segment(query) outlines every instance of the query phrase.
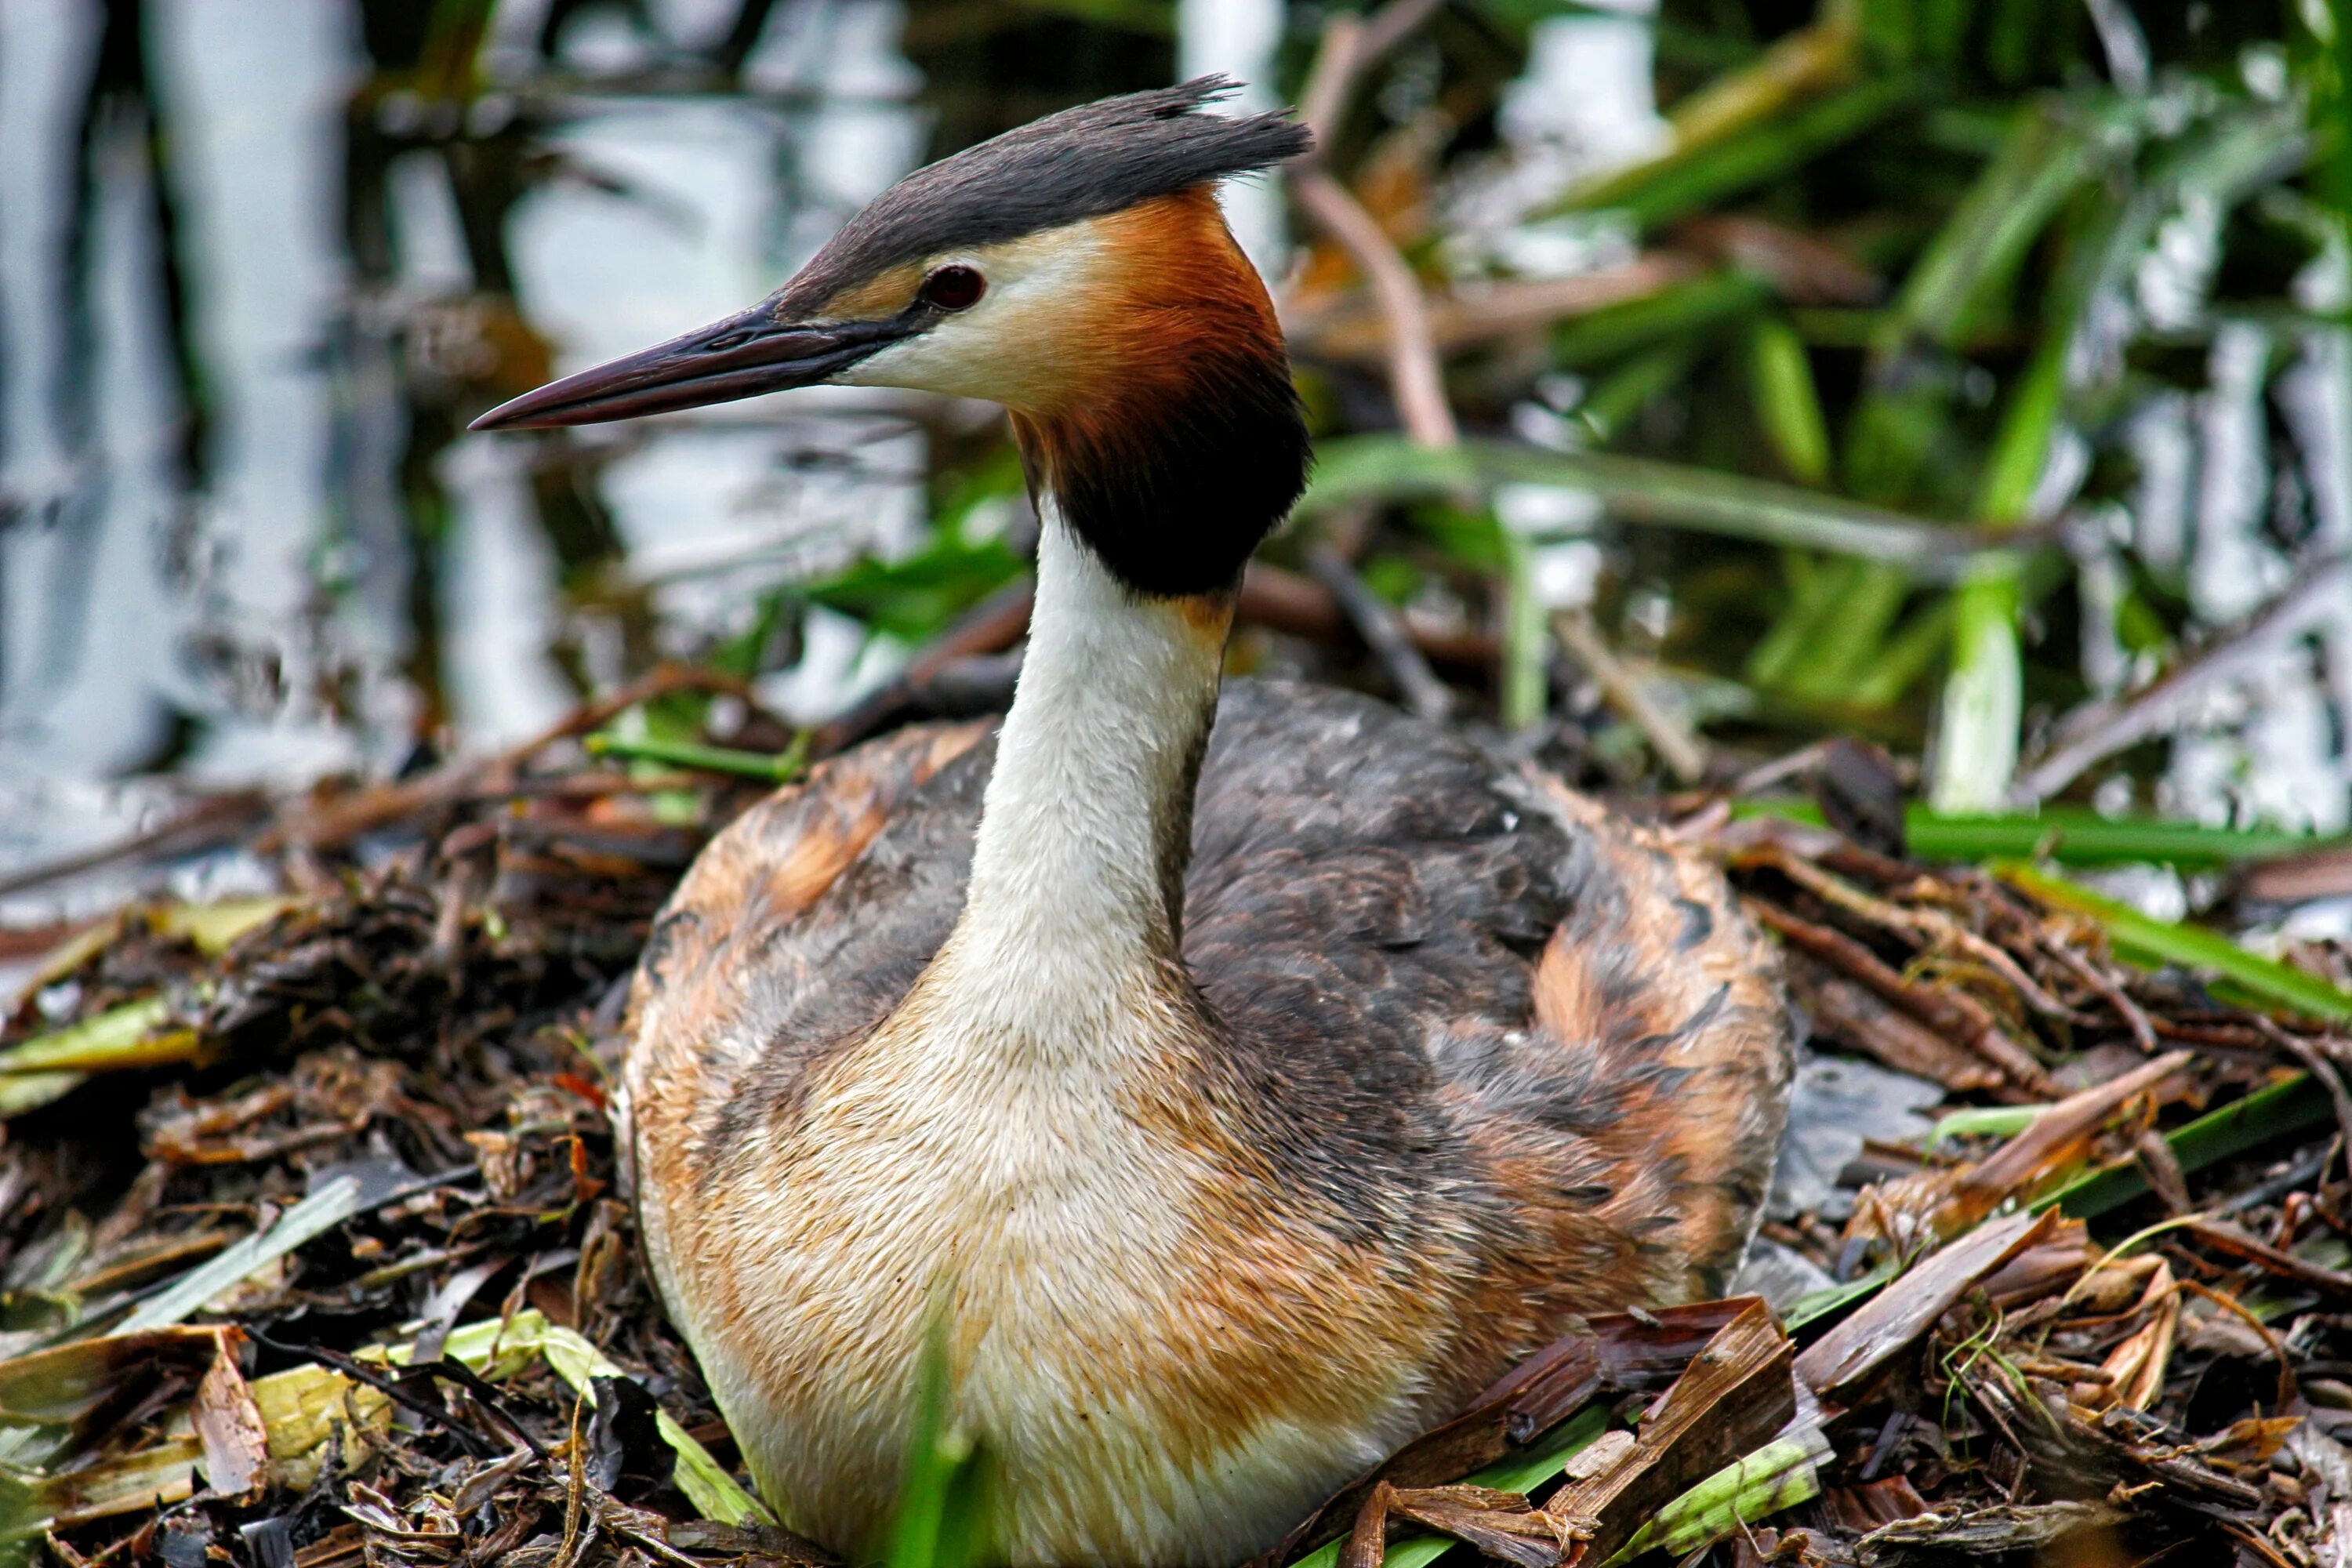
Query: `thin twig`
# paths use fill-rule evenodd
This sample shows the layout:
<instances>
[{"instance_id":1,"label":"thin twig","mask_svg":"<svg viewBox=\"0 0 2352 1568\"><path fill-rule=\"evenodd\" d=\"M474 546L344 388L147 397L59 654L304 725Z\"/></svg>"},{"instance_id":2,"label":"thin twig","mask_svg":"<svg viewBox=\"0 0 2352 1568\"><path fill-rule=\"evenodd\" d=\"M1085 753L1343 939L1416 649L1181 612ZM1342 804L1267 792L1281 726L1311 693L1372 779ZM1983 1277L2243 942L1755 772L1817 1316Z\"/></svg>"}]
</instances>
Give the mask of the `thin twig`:
<instances>
[{"instance_id":1,"label":"thin twig","mask_svg":"<svg viewBox=\"0 0 2352 1568\"><path fill-rule=\"evenodd\" d=\"M1434 16L1444 0L1392 0L1368 19L1347 12L1336 16L1328 23L1320 49L1300 97L1301 117L1314 136L1318 150L1328 146L1360 78Z\"/></svg>"},{"instance_id":2,"label":"thin twig","mask_svg":"<svg viewBox=\"0 0 2352 1568\"><path fill-rule=\"evenodd\" d=\"M2069 944L2037 928L2031 937L2038 948L2073 973L2101 998L2122 1019L2144 1054L2153 1055L2160 1048L2156 1030L2144 1010L2098 968Z\"/></svg>"},{"instance_id":3,"label":"thin twig","mask_svg":"<svg viewBox=\"0 0 2352 1568\"><path fill-rule=\"evenodd\" d=\"M2257 1015L2251 1018L2256 1028L2293 1057L2327 1093L2347 1150L2352 1150L2352 1092L2348 1092L2337 1066L2305 1039L2280 1026L2270 1018Z\"/></svg>"},{"instance_id":4,"label":"thin twig","mask_svg":"<svg viewBox=\"0 0 2352 1568\"><path fill-rule=\"evenodd\" d=\"M1446 398L1425 300L1404 258L1367 209L1332 176L1317 168L1297 174L1293 189L1302 207L1345 249L1369 279L1388 327L1387 359L1391 393L1406 432L1420 445L1442 449L1458 444L1458 426Z\"/></svg>"},{"instance_id":5,"label":"thin twig","mask_svg":"<svg viewBox=\"0 0 2352 1568\"><path fill-rule=\"evenodd\" d=\"M1654 700L1638 677L1608 647L1584 611L1565 609L1552 617L1552 629L1567 650L1592 677L1609 705L1641 731L1667 768L1684 785L1698 784L1706 774L1706 756L1703 742L1681 720Z\"/></svg>"},{"instance_id":6,"label":"thin twig","mask_svg":"<svg viewBox=\"0 0 2352 1568\"><path fill-rule=\"evenodd\" d=\"M92 849L80 851L0 877L0 896L9 896L132 858L202 852L234 837L268 816L268 795L260 790L239 790L202 799L158 825Z\"/></svg>"},{"instance_id":7,"label":"thin twig","mask_svg":"<svg viewBox=\"0 0 2352 1568\"><path fill-rule=\"evenodd\" d=\"M474 791L505 788L520 774L522 765L545 748L600 729L626 710L677 692L694 691L754 700L747 683L730 676L696 667L665 663L653 670L576 708L541 732L499 753L452 762L422 777L373 786L352 796L314 806L280 820L257 837L254 852L266 856L289 848L320 849L337 847L372 831L426 811L451 805Z\"/></svg>"},{"instance_id":8,"label":"thin twig","mask_svg":"<svg viewBox=\"0 0 2352 1568\"><path fill-rule=\"evenodd\" d=\"M1308 565L1316 579L1328 589L1369 648L1382 662L1409 711L1424 720L1443 721L1450 716L1453 705L1451 690L1434 674L1427 659L1414 643L1401 616L1366 586L1343 555L1328 544L1318 544L1308 552Z\"/></svg>"},{"instance_id":9,"label":"thin twig","mask_svg":"<svg viewBox=\"0 0 2352 1568\"><path fill-rule=\"evenodd\" d=\"M2192 700L2216 683L2235 677L2305 630L2343 591L2352 556L2338 553L2300 569L2293 584L2248 618L2219 635L2204 647L2141 689L2077 711L2061 729L2059 743L2021 773L2011 794L2019 805L2031 805L2057 794L2095 763L2162 731Z\"/></svg>"},{"instance_id":10,"label":"thin twig","mask_svg":"<svg viewBox=\"0 0 2352 1568\"><path fill-rule=\"evenodd\" d=\"M570 1422L565 1483L566 1497L563 1534L556 1560L562 1568L571 1568L585 1542L582 1539L582 1526L586 1515L584 1505L585 1467L583 1458L583 1415L588 1397L585 1385L576 1391Z\"/></svg>"},{"instance_id":11,"label":"thin twig","mask_svg":"<svg viewBox=\"0 0 2352 1568\"><path fill-rule=\"evenodd\" d=\"M1326 642L1343 637L1347 629L1346 612L1329 590L1307 575L1290 572L1258 559L1246 567L1236 611L1237 621L1288 635ZM1496 637L1476 628L1443 629L1402 617L1403 627L1416 649L1433 665L1467 674L1491 670L1500 649Z\"/></svg>"},{"instance_id":12,"label":"thin twig","mask_svg":"<svg viewBox=\"0 0 2352 1568\"><path fill-rule=\"evenodd\" d=\"M394 1404L446 1431L475 1458L486 1458L497 1451L479 1434L455 1419L448 1414L390 1378L341 1353L316 1344L298 1344L279 1341L257 1328L248 1326L244 1330L249 1338L268 1348L303 1356L380 1394ZM513 1428L542 1458L546 1457L543 1449L517 1426Z\"/></svg>"},{"instance_id":13,"label":"thin twig","mask_svg":"<svg viewBox=\"0 0 2352 1568\"><path fill-rule=\"evenodd\" d=\"M1442 354L1538 332L1558 322L1635 300L1654 297L1673 284L1697 276L1704 268L1688 255L1654 251L1619 267L1562 278L1496 279L1429 300L1427 312L1433 341ZM1317 358L1380 362L1390 343L1387 323L1377 307L1353 295L1285 313L1285 332L1294 344L1304 344Z\"/></svg>"},{"instance_id":14,"label":"thin twig","mask_svg":"<svg viewBox=\"0 0 2352 1568\"><path fill-rule=\"evenodd\" d=\"M1369 281L1387 327L1387 354L1391 392L1406 431L1420 445L1448 448L1458 442L1458 426L1444 394L1428 306L1407 262L1373 216L1326 167L1328 146L1349 98L1362 75L1434 15L1443 0L1392 0L1366 20L1343 13L1329 21L1302 98L1302 117L1315 137L1315 150L1293 167L1292 186L1300 205L1349 256Z\"/></svg>"}]
</instances>

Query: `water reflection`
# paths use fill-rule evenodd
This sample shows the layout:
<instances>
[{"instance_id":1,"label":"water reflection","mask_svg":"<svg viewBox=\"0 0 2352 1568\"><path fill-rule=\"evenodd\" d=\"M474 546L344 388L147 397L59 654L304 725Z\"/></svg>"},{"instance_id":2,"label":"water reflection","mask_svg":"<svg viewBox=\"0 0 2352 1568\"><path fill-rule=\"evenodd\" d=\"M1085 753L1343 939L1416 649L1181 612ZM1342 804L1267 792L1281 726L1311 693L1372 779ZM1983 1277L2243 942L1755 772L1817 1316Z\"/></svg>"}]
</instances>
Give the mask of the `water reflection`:
<instances>
[{"instance_id":1,"label":"water reflection","mask_svg":"<svg viewBox=\"0 0 2352 1568\"><path fill-rule=\"evenodd\" d=\"M0 22L0 865L108 837L152 803L121 777L289 778L341 767L399 768L421 750L488 744L536 728L580 692L740 628L765 587L870 547L905 544L921 519L930 443L904 409L859 395L803 399L780 420L724 411L654 428L460 444L466 418L553 374L643 344L762 295L860 203L923 157L1096 92L1167 79L1174 45L1165 16L1109 29L972 2L905 11L885 0L676 0L669 4L266 4L259 0L9 0ZM798 682L839 686L851 658L837 646Z\"/></svg>"}]
</instances>

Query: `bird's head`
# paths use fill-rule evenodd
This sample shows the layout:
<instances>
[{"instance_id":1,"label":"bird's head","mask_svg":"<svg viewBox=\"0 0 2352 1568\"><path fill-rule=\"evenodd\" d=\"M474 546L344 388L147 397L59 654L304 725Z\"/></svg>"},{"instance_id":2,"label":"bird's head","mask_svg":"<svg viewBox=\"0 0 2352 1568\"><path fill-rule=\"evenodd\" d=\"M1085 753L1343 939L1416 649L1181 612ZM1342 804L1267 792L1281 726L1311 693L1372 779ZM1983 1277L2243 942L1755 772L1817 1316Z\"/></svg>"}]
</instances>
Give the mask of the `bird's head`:
<instances>
[{"instance_id":1,"label":"bird's head","mask_svg":"<svg viewBox=\"0 0 2352 1568\"><path fill-rule=\"evenodd\" d=\"M1307 150L1307 132L1276 115L1231 119L1201 111L1230 87L1208 77L1176 87L1102 100L1035 121L912 174L867 205L784 287L751 309L669 342L551 384L482 416L473 429L532 428L612 421L826 383L904 387L997 402L1011 411L1032 481L1117 575L1146 595L1194 594L1230 586L1253 547L1283 519L1302 487L1309 453L1278 325L1262 281L1226 230L1213 192L1220 178L1263 169Z\"/></svg>"}]
</instances>

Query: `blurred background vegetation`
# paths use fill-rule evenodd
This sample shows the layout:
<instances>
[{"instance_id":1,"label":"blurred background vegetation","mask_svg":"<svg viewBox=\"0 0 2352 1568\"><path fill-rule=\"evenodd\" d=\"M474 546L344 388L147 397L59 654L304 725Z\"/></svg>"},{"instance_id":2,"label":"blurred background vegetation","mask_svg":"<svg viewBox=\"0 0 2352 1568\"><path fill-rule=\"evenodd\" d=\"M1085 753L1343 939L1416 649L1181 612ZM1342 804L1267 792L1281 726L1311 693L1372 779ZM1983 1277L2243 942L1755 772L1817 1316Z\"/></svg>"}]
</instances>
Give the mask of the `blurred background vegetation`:
<instances>
[{"instance_id":1,"label":"blurred background vegetation","mask_svg":"<svg viewBox=\"0 0 2352 1568\"><path fill-rule=\"evenodd\" d=\"M1486 730L1590 784L1773 791L1838 735L1884 746L1902 784L1947 814L2074 812L2335 833L2352 818L2352 272L2342 0L1409 0L1381 14L1247 0L11 0L0 9L0 872L116 837L195 791L397 773L517 739L667 659L742 679L741 697L637 710L621 732L770 748L811 724L824 744L908 713L982 710L1006 695L1033 522L1002 420L989 408L845 389L530 439L464 437L467 419L531 384L732 311L775 286L861 203L911 166L1058 107L1216 68L1250 80L1250 104L1305 103L1326 144L1317 166L1228 193L1235 226L1276 288L1323 455L1316 489L1253 574L1233 668L1354 683Z\"/></svg>"}]
</instances>

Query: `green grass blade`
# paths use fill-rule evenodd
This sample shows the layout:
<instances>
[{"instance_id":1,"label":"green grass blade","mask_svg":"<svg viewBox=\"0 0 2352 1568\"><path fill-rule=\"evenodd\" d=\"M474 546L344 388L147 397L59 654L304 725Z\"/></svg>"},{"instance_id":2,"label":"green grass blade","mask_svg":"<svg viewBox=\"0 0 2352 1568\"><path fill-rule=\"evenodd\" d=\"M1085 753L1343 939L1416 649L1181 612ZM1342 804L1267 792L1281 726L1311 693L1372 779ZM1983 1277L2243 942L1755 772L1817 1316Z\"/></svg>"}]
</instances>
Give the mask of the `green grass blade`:
<instances>
[{"instance_id":1,"label":"green grass blade","mask_svg":"<svg viewBox=\"0 0 2352 1568\"><path fill-rule=\"evenodd\" d=\"M1852 561L1839 575L1840 585L1819 621L1786 668L1780 688L1788 696L1828 705L1848 700L1868 674L1885 660L1888 633L1900 615L1911 586L1906 574L1885 563Z\"/></svg>"},{"instance_id":2,"label":"green grass blade","mask_svg":"<svg viewBox=\"0 0 2352 1568\"><path fill-rule=\"evenodd\" d=\"M2240 992L2280 1010L2336 1023L2352 1021L2352 995L2321 979L2250 952L2226 938L2203 928L2155 919L2114 900L2022 864L2000 863L1993 868L2005 880L2053 907L2090 918L2105 930L2119 957L2151 966L2174 965L2221 977Z\"/></svg>"},{"instance_id":3,"label":"green grass blade","mask_svg":"<svg viewBox=\"0 0 2352 1568\"><path fill-rule=\"evenodd\" d=\"M1590 431L1594 441L1605 445L1614 440L1647 408L1684 381L1697 358L1704 341L1686 334L1660 344L1635 356L1608 373L1577 405L1575 412Z\"/></svg>"},{"instance_id":4,"label":"green grass blade","mask_svg":"<svg viewBox=\"0 0 2352 1568\"><path fill-rule=\"evenodd\" d=\"M1916 102L1922 93L1918 79L1900 73L1882 76L1814 102L1752 132L1650 168L1637 183L1617 179L1615 195L1603 192L1577 197L1562 210L1609 208L1624 211L1640 229L1649 230L1770 182L1859 137Z\"/></svg>"},{"instance_id":5,"label":"green grass blade","mask_svg":"<svg viewBox=\"0 0 2352 1568\"><path fill-rule=\"evenodd\" d=\"M1831 470L1830 441L1826 419L1806 346L1795 329L1782 317L1765 314L1751 323L1748 345L1749 382L1758 419L1783 468L1793 478L1811 487L1826 483Z\"/></svg>"},{"instance_id":6,"label":"green grass blade","mask_svg":"<svg viewBox=\"0 0 2352 1568\"><path fill-rule=\"evenodd\" d=\"M95 1073L143 1068L188 1059L199 1053L202 1042L192 1029L158 1030L170 1011L169 1000L158 994L122 1005L79 1023L27 1039L0 1054L0 1120L62 1099Z\"/></svg>"},{"instance_id":7,"label":"green grass blade","mask_svg":"<svg viewBox=\"0 0 2352 1568\"><path fill-rule=\"evenodd\" d=\"M662 765L778 784L793 782L805 770L809 742L806 731L797 733L784 752L772 754L648 737L625 737L605 731L589 735L583 744L591 756L655 763Z\"/></svg>"},{"instance_id":8,"label":"green grass blade","mask_svg":"<svg viewBox=\"0 0 2352 1568\"><path fill-rule=\"evenodd\" d=\"M2352 846L2352 835L2326 837L2274 829L2224 828L2138 817L2107 817L2088 807L2052 805L2034 814L1944 814L1919 804L1905 808L1906 834L1910 855L1927 862L1975 862L1989 859L2046 859L2063 866L2095 867L2134 863L2168 864L2184 870L2207 870ZM1823 822L1819 807L1808 800L1773 799L1735 803L1735 817L1773 816L1816 825Z\"/></svg>"},{"instance_id":9,"label":"green grass blade","mask_svg":"<svg viewBox=\"0 0 2352 1568\"><path fill-rule=\"evenodd\" d=\"M737 1525L776 1522L770 1511L734 1479L700 1442L690 1435L666 1409L656 1409L656 1430L676 1457L672 1479L702 1517ZM549 1323L542 1318L527 1326L522 1319L532 1314L517 1314L506 1348L536 1350L566 1384L594 1405L596 1399L594 1379L625 1374L593 1343L576 1331ZM450 1354L459 1353L458 1334L453 1333L449 1342Z\"/></svg>"},{"instance_id":10,"label":"green grass blade","mask_svg":"<svg viewBox=\"0 0 2352 1568\"><path fill-rule=\"evenodd\" d=\"M0 1074L89 1072L152 1065L147 1037L170 1013L166 998L157 995L124 1004L80 1022L25 1041L0 1054Z\"/></svg>"},{"instance_id":11,"label":"green grass blade","mask_svg":"<svg viewBox=\"0 0 2352 1568\"><path fill-rule=\"evenodd\" d=\"M1854 1279L1805 1294L1790 1303L1781 1314L1783 1327L1791 1333L1870 1295L1895 1277L1899 1270L1897 1263L1891 1259Z\"/></svg>"},{"instance_id":12,"label":"green grass blade","mask_svg":"<svg viewBox=\"0 0 2352 1568\"><path fill-rule=\"evenodd\" d=\"M885 1568L971 1568L992 1560L987 1458L955 1417L950 1321L943 1300L929 1326L917 1375L915 1415L882 1561Z\"/></svg>"},{"instance_id":13,"label":"green grass blade","mask_svg":"<svg viewBox=\"0 0 2352 1568\"><path fill-rule=\"evenodd\" d=\"M2297 1074L2192 1121L2165 1136L2183 1173L2191 1173L2269 1142L2333 1122L2333 1098L2306 1074ZM2091 1172L2035 1201L2034 1210L2055 1206L2073 1218L2093 1219L2145 1194L2149 1187L2137 1163Z\"/></svg>"},{"instance_id":14,"label":"green grass blade","mask_svg":"<svg viewBox=\"0 0 2352 1568\"><path fill-rule=\"evenodd\" d=\"M1756 312L1771 301L1774 292L1769 280L1751 273L1727 269L1707 273L1559 323L1551 333L1551 359L1560 368L1588 368L1655 348L1699 345L1717 327Z\"/></svg>"},{"instance_id":15,"label":"green grass blade","mask_svg":"<svg viewBox=\"0 0 2352 1568\"><path fill-rule=\"evenodd\" d=\"M2012 1137L2029 1128L2048 1107L2044 1105L2024 1106L1969 1107L1952 1111L1938 1119L1923 1146L1931 1152L1948 1142L1960 1137L1988 1136Z\"/></svg>"},{"instance_id":16,"label":"green grass blade","mask_svg":"<svg viewBox=\"0 0 2352 1568\"><path fill-rule=\"evenodd\" d=\"M1997 862L1992 869L2005 880L2053 907L2088 917L2104 928L2119 957L2149 966L2176 965L2215 976L2251 1003L2330 1022L2352 1022L2352 996L2326 982L2247 951L2224 937L2201 928L2159 920L2028 866ZM2301 1073L2197 1119L2166 1137L2183 1172L2194 1172L2266 1142L2333 1120L2333 1101L2323 1088ZM2075 1218L2095 1217L2145 1193L2147 1182L2134 1166L2120 1166L2089 1173L2036 1202L2036 1209L2055 1205Z\"/></svg>"},{"instance_id":17,"label":"green grass blade","mask_svg":"<svg viewBox=\"0 0 2352 1568\"><path fill-rule=\"evenodd\" d=\"M1990 810L2005 799L2016 771L2023 712L2022 680L2018 629L2023 597L2014 563L1994 561L1973 572L1955 595L1952 668L1940 711L1930 798L1945 812ZM2059 429L2069 353L2088 289L2079 284L2059 289L2059 310L2011 397L1979 488L1974 515L1988 526L2011 527L2024 521Z\"/></svg>"},{"instance_id":18,"label":"green grass blade","mask_svg":"<svg viewBox=\"0 0 2352 1568\"><path fill-rule=\"evenodd\" d=\"M1945 685L1934 747L1930 800L1937 810L1948 813L1981 812L1995 808L2008 796L2020 755L2023 702L2023 672L2017 631L2021 601L2017 572L2011 563L1994 562L1972 573L1955 594L1952 624L1953 665Z\"/></svg>"},{"instance_id":19,"label":"green grass blade","mask_svg":"<svg viewBox=\"0 0 2352 1568\"><path fill-rule=\"evenodd\" d=\"M1920 607L1884 639L1874 663L1860 674L1846 695L1846 700L1864 710L1888 709L1899 702L1942 657L1951 644L1954 617L1954 596L1948 595Z\"/></svg>"},{"instance_id":20,"label":"green grass blade","mask_svg":"<svg viewBox=\"0 0 2352 1568\"><path fill-rule=\"evenodd\" d=\"M1562 1424L1551 1436L1529 1454L1504 1458L1465 1478L1468 1483L1526 1495L1560 1475L1570 1461L1601 1435L1609 1424L1605 1408L1589 1407Z\"/></svg>"},{"instance_id":21,"label":"green grass blade","mask_svg":"<svg viewBox=\"0 0 2352 1568\"><path fill-rule=\"evenodd\" d=\"M2055 100L2034 101L2017 110L2001 150L1967 192L1906 279L1889 324L1890 333L1920 335L1948 348L1962 342L2069 195L2092 173L2093 132L2076 117L2062 114Z\"/></svg>"},{"instance_id":22,"label":"green grass blade","mask_svg":"<svg viewBox=\"0 0 2352 1568\"><path fill-rule=\"evenodd\" d=\"M1518 531L1507 526L1504 530L1506 615L1499 715L1505 728L1515 732L1528 730L1540 721L1548 704L1547 661L1551 644L1543 603L1536 583L1533 543Z\"/></svg>"},{"instance_id":23,"label":"green grass blade","mask_svg":"<svg viewBox=\"0 0 2352 1568\"><path fill-rule=\"evenodd\" d=\"M1844 571L1853 563L1844 560L1823 561L1804 552L1788 552L1781 558L1787 595L1763 636L1758 639L1744 661L1743 677L1748 685L1766 689L1780 688L1835 602Z\"/></svg>"},{"instance_id":24,"label":"green grass blade","mask_svg":"<svg viewBox=\"0 0 2352 1568\"><path fill-rule=\"evenodd\" d=\"M1685 96L1674 109L1672 144L1659 155L1609 172L1570 190L1551 211L1630 210L1652 224L1792 169L1865 130L1903 100L1890 87L1913 85L1881 76L1853 88L1860 31L1850 7L1832 5L1816 21Z\"/></svg>"},{"instance_id":25,"label":"green grass blade","mask_svg":"<svg viewBox=\"0 0 2352 1568\"><path fill-rule=\"evenodd\" d=\"M359 1172L346 1171L321 1182L317 1190L279 1215L274 1223L232 1245L180 1279L168 1289L141 1304L115 1331L131 1333L178 1323L215 1297L346 1220L385 1200L389 1194L382 1183L370 1183Z\"/></svg>"}]
</instances>

